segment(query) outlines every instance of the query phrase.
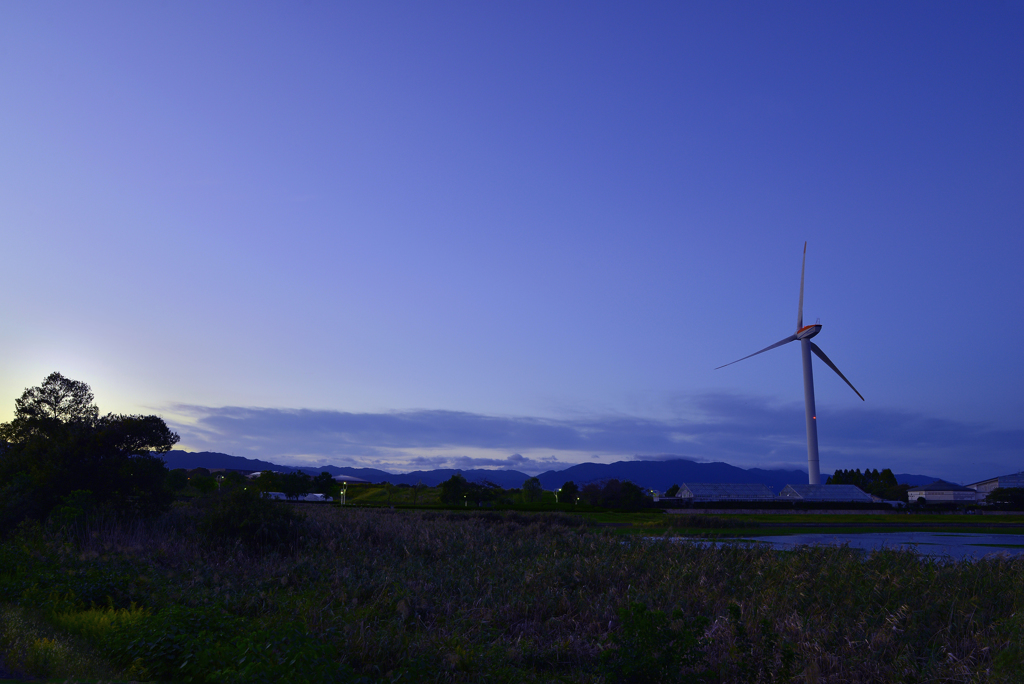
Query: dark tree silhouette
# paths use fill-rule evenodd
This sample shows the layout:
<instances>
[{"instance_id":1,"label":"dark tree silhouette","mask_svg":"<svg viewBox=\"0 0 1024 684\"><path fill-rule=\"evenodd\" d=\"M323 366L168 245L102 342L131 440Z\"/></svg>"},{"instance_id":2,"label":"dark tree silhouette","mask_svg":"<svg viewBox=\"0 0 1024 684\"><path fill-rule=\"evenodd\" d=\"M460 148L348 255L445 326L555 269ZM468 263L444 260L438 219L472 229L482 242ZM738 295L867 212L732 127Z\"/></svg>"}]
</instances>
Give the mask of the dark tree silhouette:
<instances>
[{"instance_id":1,"label":"dark tree silhouette","mask_svg":"<svg viewBox=\"0 0 1024 684\"><path fill-rule=\"evenodd\" d=\"M300 471L296 471L286 474L280 477L280 484L282 493L284 493L288 499L295 500L308 494L313 490L313 480L307 473Z\"/></svg>"},{"instance_id":2,"label":"dark tree silhouette","mask_svg":"<svg viewBox=\"0 0 1024 684\"><path fill-rule=\"evenodd\" d=\"M561 503L574 503L579 495L579 487L572 481L567 481L561 487L558 494L558 501Z\"/></svg>"},{"instance_id":3,"label":"dark tree silhouette","mask_svg":"<svg viewBox=\"0 0 1024 684\"><path fill-rule=\"evenodd\" d=\"M524 483L522 489L522 494L524 501L528 503L542 500L543 489L539 479L535 477L530 477Z\"/></svg>"},{"instance_id":4,"label":"dark tree silhouette","mask_svg":"<svg viewBox=\"0 0 1024 684\"><path fill-rule=\"evenodd\" d=\"M0 529L27 517L44 518L60 502L75 490L91 492L97 504L125 512L149 514L163 509L170 503L171 493L164 485L167 473L163 460L153 455L168 451L179 439L158 416L124 415L110 414L100 417L87 383L68 379L58 373L51 373L41 386L27 389L16 402L15 417L10 423L0 424L0 438L6 442L0 455Z\"/></svg>"}]
</instances>

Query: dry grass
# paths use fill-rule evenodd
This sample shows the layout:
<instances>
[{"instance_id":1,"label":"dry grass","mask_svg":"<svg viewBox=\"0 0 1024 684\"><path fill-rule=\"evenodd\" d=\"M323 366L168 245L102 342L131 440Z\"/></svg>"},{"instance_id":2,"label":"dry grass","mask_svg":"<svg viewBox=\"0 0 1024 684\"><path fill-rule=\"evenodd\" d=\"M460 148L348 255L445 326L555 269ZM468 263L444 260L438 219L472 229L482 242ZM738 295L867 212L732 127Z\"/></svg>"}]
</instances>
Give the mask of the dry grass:
<instances>
[{"instance_id":1,"label":"dry grass","mask_svg":"<svg viewBox=\"0 0 1024 684\"><path fill-rule=\"evenodd\" d=\"M86 609L90 597L72 579L108 574L133 578L108 599L112 609L135 601L158 614L169 605L217 606L256 629L285 620L296 621L310 638L330 646L331 658L371 681L535 681L616 682L616 662L626 645L640 643L653 654L672 645L656 643L668 630L624 634L623 617L636 603L687 619L706 618L689 662L675 673L681 682L700 673L704 681L931 682L1020 681L1024 595L1024 559L940 562L893 550L866 555L844 548L810 548L788 553L748 545L721 548L616 537L584 526L573 516L428 512L304 507L301 538L282 553L258 554L238 544L206 542L195 534L197 511L183 507L153 525L112 524L81 532L73 544L55 537L38 547L6 545L7 553L38 554L37 563L61 563L49 589L24 587L8 576L8 599L45 605L54 592L75 593L58 604L62 611Z\"/></svg>"}]
</instances>

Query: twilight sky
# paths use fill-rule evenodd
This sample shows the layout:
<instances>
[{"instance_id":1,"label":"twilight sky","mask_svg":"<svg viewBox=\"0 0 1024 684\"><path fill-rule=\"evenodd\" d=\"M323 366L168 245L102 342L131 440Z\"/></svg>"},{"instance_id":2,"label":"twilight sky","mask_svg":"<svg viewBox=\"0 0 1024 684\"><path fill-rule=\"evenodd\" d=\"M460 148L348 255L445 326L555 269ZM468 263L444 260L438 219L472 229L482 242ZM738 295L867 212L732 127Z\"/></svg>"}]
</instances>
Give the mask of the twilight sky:
<instances>
[{"instance_id":1,"label":"twilight sky","mask_svg":"<svg viewBox=\"0 0 1024 684\"><path fill-rule=\"evenodd\" d=\"M821 471L868 466L972 481L1024 468L1024 20L1022 3L646 3L548 2L64 3L11 1L0 4L0 311L0 421L12 415L15 397L54 370L92 384L102 411L159 413L181 433L183 447L293 463L371 466L397 471L434 467L508 466L533 473L578 462L681 456L751 467L807 467L799 346L790 345L717 371L711 369L774 343L795 330L801 249L809 241L805 318L825 325L816 341L867 399L865 403L816 359Z\"/></svg>"}]
</instances>

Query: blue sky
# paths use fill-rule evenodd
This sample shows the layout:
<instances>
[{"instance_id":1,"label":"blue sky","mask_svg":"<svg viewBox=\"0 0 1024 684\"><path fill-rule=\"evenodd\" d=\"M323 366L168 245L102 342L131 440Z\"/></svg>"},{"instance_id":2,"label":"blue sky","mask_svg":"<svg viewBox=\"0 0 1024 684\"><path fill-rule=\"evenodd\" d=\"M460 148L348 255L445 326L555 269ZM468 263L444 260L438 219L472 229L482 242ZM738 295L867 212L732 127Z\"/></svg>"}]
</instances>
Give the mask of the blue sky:
<instances>
[{"instance_id":1,"label":"blue sky","mask_svg":"<svg viewBox=\"0 0 1024 684\"><path fill-rule=\"evenodd\" d=\"M1024 331L1024 6L1018 3L649 3L639 8L622 3L5 3L0 7L0 210L5 259L0 274L0 407L54 370L92 384L103 411L160 413L180 431L183 447L298 463L337 463L409 470L429 465L513 465L532 472L576 462L680 456L752 467L806 467L800 353L794 344L717 371L711 370L793 333L802 246L809 241L805 317L825 325L817 341L866 398L863 403L821 363L815 365L822 471L870 465L967 481L1024 468L1024 365L1017 347Z\"/></svg>"}]
</instances>

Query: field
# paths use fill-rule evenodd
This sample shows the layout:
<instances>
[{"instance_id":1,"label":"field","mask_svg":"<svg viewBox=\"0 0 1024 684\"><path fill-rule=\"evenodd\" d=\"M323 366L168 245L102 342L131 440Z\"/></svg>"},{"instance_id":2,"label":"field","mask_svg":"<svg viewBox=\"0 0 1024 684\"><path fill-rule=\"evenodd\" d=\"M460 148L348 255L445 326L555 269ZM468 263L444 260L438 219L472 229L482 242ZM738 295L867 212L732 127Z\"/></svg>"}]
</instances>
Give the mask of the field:
<instances>
[{"instance_id":1,"label":"field","mask_svg":"<svg viewBox=\"0 0 1024 684\"><path fill-rule=\"evenodd\" d=\"M758 524L807 522L806 515L794 520L678 516L681 527L669 530L661 513L542 513L274 505L270 511L257 507L229 518L216 505L184 502L158 520L147 522L96 521L62 528L28 525L0 546L0 668L62 681L131 680L234 682L989 682L1020 682L1024 653L1024 559L944 563L893 550L864 555L843 547L782 552L740 544L720 549L651 539L662 533L736 534Z\"/></svg>"}]
</instances>

